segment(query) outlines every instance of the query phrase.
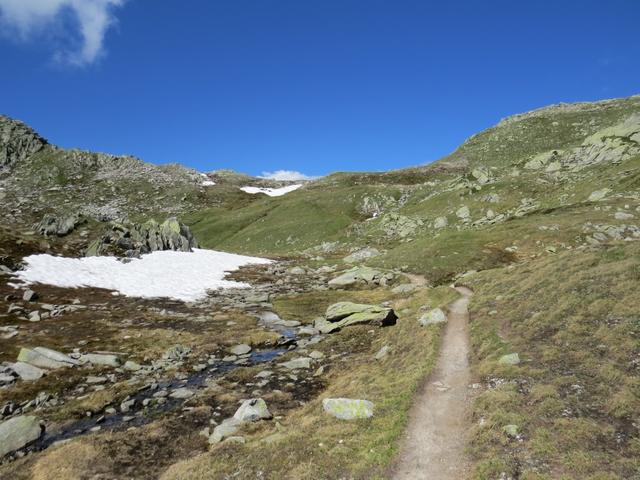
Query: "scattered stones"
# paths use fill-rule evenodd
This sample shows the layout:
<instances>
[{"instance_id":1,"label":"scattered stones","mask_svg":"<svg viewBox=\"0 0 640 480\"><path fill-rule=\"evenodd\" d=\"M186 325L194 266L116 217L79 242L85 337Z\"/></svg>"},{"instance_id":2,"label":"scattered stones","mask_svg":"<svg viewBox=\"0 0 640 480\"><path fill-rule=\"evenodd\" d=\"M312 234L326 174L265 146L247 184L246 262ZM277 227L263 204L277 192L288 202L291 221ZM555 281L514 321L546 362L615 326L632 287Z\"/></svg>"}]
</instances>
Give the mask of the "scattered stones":
<instances>
[{"instance_id":1,"label":"scattered stones","mask_svg":"<svg viewBox=\"0 0 640 480\"><path fill-rule=\"evenodd\" d=\"M421 326L425 326L443 323L447 323L447 317L445 313L439 308L435 308L423 314L418 320Z\"/></svg>"},{"instance_id":2,"label":"scattered stones","mask_svg":"<svg viewBox=\"0 0 640 480\"><path fill-rule=\"evenodd\" d=\"M37 418L32 416L16 416L0 424L0 458L8 454L21 449L38 440L42 434L44 430Z\"/></svg>"},{"instance_id":3,"label":"scattered stones","mask_svg":"<svg viewBox=\"0 0 640 480\"><path fill-rule=\"evenodd\" d=\"M322 401L323 408L325 412L339 419L344 420L366 419L372 417L374 413L374 404L371 402L366 400L342 398L327 398Z\"/></svg>"},{"instance_id":4,"label":"scattered stones","mask_svg":"<svg viewBox=\"0 0 640 480\"><path fill-rule=\"evenodd\" d=\"M315 360L317 360L321 359L325 357L324 353L323 353L319 351L315 350L316 351L312 351L309 355L309 357Z\"/></svg>"},{"instance_id":5,"label":"scattered stones","mask_svg":"<svg viewBox=\"0 0 640 480\"><path fill-rule=\"evenodd\" d=\"M41 316L39 311L36 310L29 313L28 318L29 321L32 322L38 322L41 320Z\"/></svg>"}]
</instances>

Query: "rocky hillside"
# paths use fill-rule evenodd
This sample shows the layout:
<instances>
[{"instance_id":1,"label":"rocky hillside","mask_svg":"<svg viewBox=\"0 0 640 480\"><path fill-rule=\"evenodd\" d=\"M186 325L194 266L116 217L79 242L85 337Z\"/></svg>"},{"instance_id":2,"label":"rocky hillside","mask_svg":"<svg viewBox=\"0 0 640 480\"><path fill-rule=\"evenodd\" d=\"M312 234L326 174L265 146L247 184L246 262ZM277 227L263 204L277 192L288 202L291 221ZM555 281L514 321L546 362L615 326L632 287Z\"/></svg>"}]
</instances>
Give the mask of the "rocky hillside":
<instances>
[{"instance_id":1,"label":"rocky hillside","mask_svg":"<svg viewBox=\"0 0 640 480\"><path fill-rule=\"evenodd\" d=\"M599 102L552 106L508 118L465 141L455 152L432 164L380 173L334 173L281 196L246 193L242 186L274 188L286 185L223 170L202 174L177 165L155 166L133 158L55 148L22 123L0 116L0 197L5 207L0 233L0 436L0 478L282 479L391 478L415 392L434 371L451 304L461 295L450 283L469 287L470 366L468 391L464 466L474 480L632 480L640 475L640 361L637 286L640 275L640 96ZM186 250L198 246L277 259L241 269L230 276L251 288L206 291L198 302L128 297L103 289L15 285L24 257L32 253L134 256L160 249ZM100 258L126 267L133 261ZM442 383L431 387L437 394L450 388Z\"/></svg>"}]
</instances>

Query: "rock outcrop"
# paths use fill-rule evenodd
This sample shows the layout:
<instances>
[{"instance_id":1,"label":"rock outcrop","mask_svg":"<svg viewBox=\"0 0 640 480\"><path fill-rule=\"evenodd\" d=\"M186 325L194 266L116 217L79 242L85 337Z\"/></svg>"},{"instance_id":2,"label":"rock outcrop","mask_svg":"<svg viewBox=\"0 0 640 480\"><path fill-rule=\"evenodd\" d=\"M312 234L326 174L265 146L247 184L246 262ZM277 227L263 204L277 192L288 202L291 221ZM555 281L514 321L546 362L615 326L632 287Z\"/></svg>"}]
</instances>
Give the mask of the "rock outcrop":
<instances>
[{"instance_id":1,"label":"rock outcrop","mask_svg":"<svg viewBox=\"0 0 640 480\"><path fill-rule=\"evenodd\" d=\"M162 250L189 251L193 248L198 248L198 244L189 227L181 223L176 218L170 218L160 224L153 219L142 224L124 224L112 223L110 229L99 239L91 243L86 252L86 256L107 255L113 255L127 257L137 257L143 254Z\"/></svg>"},{"instance_id":2,"label":"rock outcrop","mask_svg":"<svg viewBox=\"0 0 640 480\"><path fill-rule=\"evenodd\" d=\"M47 141L41 137L32 129L20 121L14 120L4 116L0 116L0 171L5 168L9 168L16 163L22 161L38 151L47 145Z\"/></svg>"},{"instance_id":3,"label":"rock outcrop","mask_svg":"<svg viewBox=\"0 0 640 480\"><path fill-rule=\"evenodd\" d=\"M41 221L34 225L34 230L41 235L46 236L64 236L70 233L79 225L87 221L78 214L74 214L58 216L46 214Z\"/></svg>"}]
</instances>

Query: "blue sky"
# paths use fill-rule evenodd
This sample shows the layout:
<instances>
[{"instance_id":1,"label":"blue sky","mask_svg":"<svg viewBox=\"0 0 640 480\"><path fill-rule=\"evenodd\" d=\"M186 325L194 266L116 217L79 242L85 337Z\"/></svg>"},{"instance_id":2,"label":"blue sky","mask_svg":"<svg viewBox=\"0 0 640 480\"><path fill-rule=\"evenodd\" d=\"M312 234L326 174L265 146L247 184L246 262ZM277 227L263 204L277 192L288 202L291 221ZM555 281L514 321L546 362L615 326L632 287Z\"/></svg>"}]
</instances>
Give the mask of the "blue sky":
<instances>
[{"instance_id":1,"label":"blue sky","mask_svg":"<svg viewBox=\"0 0 640 480\"><path fill-rule=\"evenodd\" d=\"M496 123L502 117L553 103L618 97L640 93L640 3L636 0L475 1L341 0L188 0L0 0L0 64L0 112L25 121L57 145L121 154L132 154L154 163L179 162L203 171L227 167L253 174L282 169L317 175L339 170L383 170L430 162L450 152L470 135Z\"/></svg>"}]
</instances>

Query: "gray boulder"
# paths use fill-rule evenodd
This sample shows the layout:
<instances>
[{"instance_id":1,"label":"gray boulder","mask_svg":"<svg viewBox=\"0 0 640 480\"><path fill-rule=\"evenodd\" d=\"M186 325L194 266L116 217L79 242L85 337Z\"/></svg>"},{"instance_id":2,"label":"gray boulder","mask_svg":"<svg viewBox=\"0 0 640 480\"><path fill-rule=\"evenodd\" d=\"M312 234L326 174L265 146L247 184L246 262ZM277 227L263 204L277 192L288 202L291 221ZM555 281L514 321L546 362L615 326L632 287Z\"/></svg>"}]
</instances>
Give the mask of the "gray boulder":
<instances>
[{"instance_id":1,"label":"gray boulder","mask_svg":"<svg viewBox=\"0 0 640 480\"><path fill-rule=\"evenodd\" d=\"M189 252L193 248L198 248L198 244L189 227L181 223L173 217L166 220L161 224L154 220L150 220L142 224L126 223L128 224L111 223L109 228L101 237L90 244L85 254L86 256L111 255L130 257L135 257L155 251L169 250Z\"/></svg>"},{"instance_id":2,"label":"gray boulder","mask_svg":"<svg viewBox=\"0 0 640 480\"><path fill-rule=\"evenodd\" d=\"M357 251L344 258L344 262L349 263L355 263L371 258L377 257L382 254L376 249L371 247L367 247Z\"/></svg>"},{"instance_id":3,"label":"gray boulder","mask_svg":"<svg viewBox=\"0 0 640 480\"><path fill-rule=\"evenodd\" d=\"M224 420L221 424L216 426L213 432L209 437L209 444L213 445L219 443L224 439L232 436L237 433L242 422L234 418L230 418Z\"/></svg>"},{"instance_id":4,"label":"gray boulder","mask_svg":"<svg viewBox=\"0 0 640 480\"><path fill-rule=\"evenodd\" d=\"M33 349L21 348L17 360L20 362L28 363L37 367L48 369L57 369L75 366L81 363L60 352L43 347L37 347Z\"/></svg>"},{"instance_id":5,"label":"gray boulder","mask_svg":"<svg viewBox=\"0 0 640 480\"><path fill-rule=\"evenodd\" d=\"M307 369L311 367L311 358L305 357L299 357L286 362L281 363L280 365L290 370L303 369Z\"/></svg>"},{"instance_id":6,"label":"gray boulder","mask_svg":"<svg viewBox=\"0 0 640 480\"><path fill-rule=\"evenodd\" d=\"M371 402L366 400L342 398L327 398L322 401L324 411L329 414L341 420L349 420L364 419L372 417L374 413L374 404Z\"/></svg>"},{"instance_id":7,"label":"gray boulder","mask_svg":"<svg viewBox=\"0 0 640 480\"><path fill-rule=\"evenodd\" d=\"M116 368L120 366L121 362L119 358L115 355L111 354L107 354L89 353L90 354L85 354L80 357L80 361L84 363L90 363L96 365L101 365L110 366Z\"/></svg>"},{"instance_id":8,"label":"gray boulder","mask_svg":"<svg viewBox=\"0 0 640 480\"><path fill-rule=\"evenodd\" d=\"M508 365L518 365L520 362L519 354L517 353L513 353L511 354L503 355L498 361L499 364Z\"/></svg>"},{"instance_id":9,"label":"gray boulder","mask_svg":"<svg viewBox=\"0 0 640 480\"><path fill-rule=\"evenodd\" d=\"M322 333L328 333L350 325L362 323L370 323L383 326L396 324L397 317L392 308L373 305L359 304L348 302L339 302L328 307L324 318L320 318L315 321L314 327Z\"/></svg>"},{"instance_id":10,"label":"gray boulder","mask_svg":"<svg viewBox=\"0 0 640 480\"><path fill-rule=\"evenodd\" d=\"M0 459L8 454L21 449L29 445L39 439L43 432L43 429L38 419L32 416L19 416L10 419L0 424Z\"/></svg>"},{"instance_id":11,"label":"gray boulder","mask_svg":"<svg viewBox=\"0 0 640 480\"><path fill-rule=\"evenodd\" d=\"M266 403L262 398L252 398L254 399L245 400L235 413L233 418L241 422L254 422L259 420L272 418L272 414L268 410Z\"/></svg>"},{"instance_id":12,"label":"gray boulder","mask_svg":"<svg viewBox=\"0 0 640 480\"><path fill-rule=\"evenodd\" d=\"M332 288L346 288L358 286L372 287L379 285L386 285L392 281L395 277L391 272L385 272L369 267L354 267L328 282L328 285Z\"/></svg>"},{"instance_id":13,"label":"gray boulder","mask_svg":"<svg viewBox=\"0 0 640 480\"><path fill-rule=\"evenodd\" d=\"M58 216L48 214L43 217L41 221L34 225L34 230L41 235L46 236L65 236L72 232L77 226L87 221L78 214L74 214Z\"/></svg>"},{"instance_id":14,"label":"gray boulder","mask_svg":"<svg viewBox=\"0 0 640 480\"><path fill-rule=\"evenodd\" d=\"M426 326L435 324L446 323L447 321L447 317L445 313L439 308L435 308L430 310L422 315L418 320L421 326Z\"/></svg>"},{"instance_id":15,"label":"gray boulder","mask_svg":"<svg viewBox=\"0 0 640 480\"><path fill-rule=\"evenodd\" d=\"M9 368L23 380L28 381L32 381L40 379L46 372L42 369L27 363L19 361L11 364L9 364Z\"/></svg>"},{"instance_id":16,"label":"gray boulder","mask_svg":"<svg viewBox=\"0 0 640 480\"><path fill-rule=\"evenodd\" d=\"M230 353L236 355L244 355L250 353L252 349L249 345L245 344L240 344L235 346L230 349L229 350Z\"/></svg>"}]
</instances>

